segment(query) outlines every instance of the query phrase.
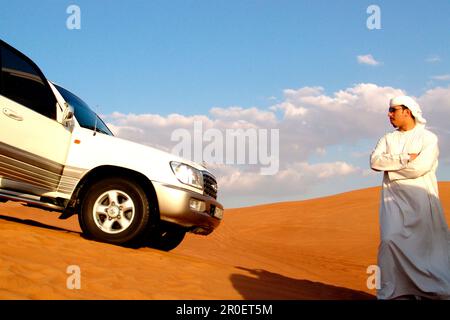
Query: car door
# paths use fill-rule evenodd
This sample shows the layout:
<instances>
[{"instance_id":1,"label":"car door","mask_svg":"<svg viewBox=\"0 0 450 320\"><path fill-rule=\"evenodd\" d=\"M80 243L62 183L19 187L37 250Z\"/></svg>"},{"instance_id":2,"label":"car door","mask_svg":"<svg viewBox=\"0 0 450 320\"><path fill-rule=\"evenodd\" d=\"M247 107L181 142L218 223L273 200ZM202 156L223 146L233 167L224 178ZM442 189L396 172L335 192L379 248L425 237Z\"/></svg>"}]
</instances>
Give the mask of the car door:
<instances>
[{"instance_id":1,"label":"car door","mask_svg":"<svg viewBox=\"0 0 450 320\"><path fill-rule=\"evenodd\" d=\"M33 190L35 194L56 191L60 182L70 143L71 131L56 120L57 106L56 99L45 77L36 65L28 58L10 46L0 40L1 73L0 94L0 173L1 187L20 191Z\"/></svg>"}]
</instances>

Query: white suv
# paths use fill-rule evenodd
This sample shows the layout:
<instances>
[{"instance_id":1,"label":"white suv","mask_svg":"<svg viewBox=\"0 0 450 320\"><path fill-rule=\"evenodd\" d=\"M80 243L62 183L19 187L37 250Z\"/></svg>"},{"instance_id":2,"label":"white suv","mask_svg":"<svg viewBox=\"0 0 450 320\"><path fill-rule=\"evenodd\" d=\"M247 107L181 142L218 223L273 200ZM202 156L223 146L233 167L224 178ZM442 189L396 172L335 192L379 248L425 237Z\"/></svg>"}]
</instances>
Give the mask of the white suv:
<instances>
[{"instance_id":1,"label":"white suv","mask_svg":"<svg viewBox=\"0 0 450 320\"><path fill-rule=\"evenodd\" d=\"M82 231L87 236L96 240L123 245L135 245L144 241L157 248L167 251L177 246L183 239L186 232L206 235L213 231L220 223L223 216L223 206L217 202L217 183L213 175L203 166L162 151L115 137L101 119L79 98L68 90L50 82L30 59L0 39L0 61L1 67L0 90L0 203L7 200L24 202L28 205L62 212L61 219L77 213Z\"/></svg>"}]
</instances>

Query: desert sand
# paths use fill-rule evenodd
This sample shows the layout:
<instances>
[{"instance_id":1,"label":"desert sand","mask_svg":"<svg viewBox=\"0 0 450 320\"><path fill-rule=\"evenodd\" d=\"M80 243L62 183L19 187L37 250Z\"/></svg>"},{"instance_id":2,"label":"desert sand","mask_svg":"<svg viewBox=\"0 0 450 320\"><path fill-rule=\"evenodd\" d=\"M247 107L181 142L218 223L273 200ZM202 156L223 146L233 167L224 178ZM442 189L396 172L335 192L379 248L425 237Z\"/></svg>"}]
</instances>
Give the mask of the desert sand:
<instances>
[{"instance_id":1,"label":"desert sand","mask_svg":"<svg viewBox=\"0 0 450 320\"><path fill-rule=\"evenodd\" d=\"M288 202L225 210L225 220L214 233L208 236L188 235L182 244L172 252L165 252L146 247L131 249L87 240L81 235L76 215L67 220L58 220L59 214L27 207L19 203L7 202L0 205L0 299L235 299L374 299L375 291L367 288L367 266L375 265L379 235L378 222L379 186L306 201ZM80 289L67 289L68 266L78 266L81 272ZM450 214L450 182L440 182L439 186L441 199L448 222Z\"/></svg>"}]
</instances>

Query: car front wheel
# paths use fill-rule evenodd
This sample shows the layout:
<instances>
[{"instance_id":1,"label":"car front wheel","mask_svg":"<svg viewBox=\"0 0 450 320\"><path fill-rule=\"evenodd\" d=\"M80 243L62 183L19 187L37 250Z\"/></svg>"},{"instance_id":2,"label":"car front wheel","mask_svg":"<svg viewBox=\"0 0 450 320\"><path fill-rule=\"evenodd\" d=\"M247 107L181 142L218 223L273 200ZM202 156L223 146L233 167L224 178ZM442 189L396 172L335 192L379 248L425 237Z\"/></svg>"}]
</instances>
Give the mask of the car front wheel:
<instances>
[{"instance_id":1,"label":"car front wheel","mask_svg":"<svg viewBox=\"0 0 450 320\"><path fill-rule=\"evenodd\" d=\"M132 181L121 178L109 178L92 184L88 189L82 202L79 220L82 230L87 236L99 241L122 245L137 241L142 236L145 234L151 215L149 201L142 188L137 184Z\"/></svg>"}]
</instances>

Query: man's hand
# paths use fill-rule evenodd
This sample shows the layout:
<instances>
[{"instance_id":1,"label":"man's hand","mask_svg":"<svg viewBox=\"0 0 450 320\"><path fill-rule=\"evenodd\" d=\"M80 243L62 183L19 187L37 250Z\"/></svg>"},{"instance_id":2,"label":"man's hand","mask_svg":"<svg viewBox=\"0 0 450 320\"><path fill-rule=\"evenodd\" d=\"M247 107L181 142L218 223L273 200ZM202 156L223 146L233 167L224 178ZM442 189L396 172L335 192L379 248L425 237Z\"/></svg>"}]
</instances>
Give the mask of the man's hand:
<instances>
[{"instance_id":1,"label":"man's hand","mask_svg":"<svg viewBox=\"0 0 450 320\"><path fill-rule=\"evenodd\" d=\"M412 160L416 159L419 154L410 153L409 156L410 156L410 160L408 161L414 161Z\"/></svg>"}]
</instances>

